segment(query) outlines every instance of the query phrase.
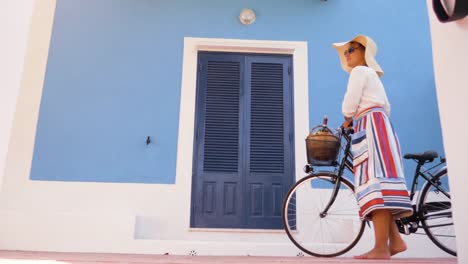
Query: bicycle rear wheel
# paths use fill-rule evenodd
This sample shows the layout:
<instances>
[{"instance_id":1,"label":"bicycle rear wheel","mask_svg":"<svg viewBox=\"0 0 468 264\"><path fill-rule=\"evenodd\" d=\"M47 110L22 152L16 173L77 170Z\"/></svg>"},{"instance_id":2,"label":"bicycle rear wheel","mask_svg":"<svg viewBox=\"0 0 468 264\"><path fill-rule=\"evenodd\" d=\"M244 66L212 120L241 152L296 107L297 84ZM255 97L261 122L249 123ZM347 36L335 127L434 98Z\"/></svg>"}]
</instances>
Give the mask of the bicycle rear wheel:
<instances>
[{"instance_id":1,"label":"bicycle rear wheel","mask_svg":"<svg viewBox=\"0 0 468 264\"><path fill-rule=\"evenodd\" d=\"M355 246L363 234L365 223L359 219L359 208L354 193L354 186L347 180L342 177L339 188L334 201L326 214L322 214L327 205L332 198L333 189L339 177L335 174L329 173L318 173L306 177L297 182L289 191L283 205L283 222L287 235L294 244L305 253L318 257L334 257L345 253Z\"/></svg>"},{"instance_id":2,"label":"bicycle rear wheel","mask_svg":"<svg viewBox=\"0 0 468 264\"><path fill-rule=\"evenodd\" d=\"M451 255L456 256L456 239L454 225L452 215L452 210L450 196L450 191L448 187L448 177L447 170L445 169L432 178L439 190L431 184L426 183L422 190L418 210L420 215L421 223L428 237L440 248Z\"/></svg>"}]
</instances>

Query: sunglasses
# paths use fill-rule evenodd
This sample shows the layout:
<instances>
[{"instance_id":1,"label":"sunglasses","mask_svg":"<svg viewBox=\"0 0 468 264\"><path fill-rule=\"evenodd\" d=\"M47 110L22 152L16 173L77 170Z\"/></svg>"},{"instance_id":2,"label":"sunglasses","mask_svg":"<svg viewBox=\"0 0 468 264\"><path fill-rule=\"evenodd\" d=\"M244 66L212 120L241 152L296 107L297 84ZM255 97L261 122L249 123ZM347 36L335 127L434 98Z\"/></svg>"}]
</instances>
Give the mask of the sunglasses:
<instances>
[{"instance_id":1,"label":"sunglasses","mask_svg":"<svg viewBox=\"0 0 468 264\"><path fill-rule=\"evenodd\" d=\"M355 50L359 49L359 47L350 47L344 51L344 55L346 56L353 53Z\"/></svg>"}]
</instances>

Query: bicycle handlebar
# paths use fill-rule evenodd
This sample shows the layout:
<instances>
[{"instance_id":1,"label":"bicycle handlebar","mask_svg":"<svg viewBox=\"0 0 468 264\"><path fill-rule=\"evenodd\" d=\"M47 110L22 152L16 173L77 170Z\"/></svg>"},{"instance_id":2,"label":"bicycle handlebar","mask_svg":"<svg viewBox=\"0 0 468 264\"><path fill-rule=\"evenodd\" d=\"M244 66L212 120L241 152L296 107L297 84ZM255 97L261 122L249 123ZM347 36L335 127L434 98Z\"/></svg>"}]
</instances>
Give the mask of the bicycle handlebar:
<instances>
[{"instance_id":1,"label":"bicycle handlebar","mask_svg":"<svg viewBox=\"0 0 468 264\"><path fill-rule=\"evenodd\" d=\"M348 135L354 134L354 129L352 127L344 128L343 126L339 126L341 127L339 128L341 132L342 133Z\"/></svg>"}]
</instances>

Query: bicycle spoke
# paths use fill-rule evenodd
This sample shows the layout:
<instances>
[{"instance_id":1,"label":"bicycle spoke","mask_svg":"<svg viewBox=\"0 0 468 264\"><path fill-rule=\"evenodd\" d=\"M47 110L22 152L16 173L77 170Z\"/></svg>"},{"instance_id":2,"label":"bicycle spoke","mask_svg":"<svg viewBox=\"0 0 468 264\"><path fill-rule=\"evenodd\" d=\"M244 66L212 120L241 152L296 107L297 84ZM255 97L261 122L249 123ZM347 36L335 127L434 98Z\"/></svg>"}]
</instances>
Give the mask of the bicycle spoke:
<instances>
[{"instance_id":1,"label":"bicycle spoke","mask_svg":"<svg viewBox=\"0 0 468 264\"><path fill-rule=\"evenodd\" d=\"M447 172L446 170L433 177L433 181L437 183L437 188L431 184L426 184L422 191L418 208L421 212L421 224L429 238L440 248L450 254L456 255L456 246L455 233L452 215L452 210L450 198L450 194L447 181Z\"/></svg>"},{"instance_id":2,"label":"bicycle spoke","mask_svg":"<svg viewBox=\"0 0 468 264\"><path fill-rule=\"evenodd\" d=\"M342 181L334 201L329 207L330 196L334 187L334 182L329 175L319 177L309 177L296 183L288 194L286 200L283 210L285 213L283 217L287 233L293 243L306 253L316 256L336 256L344 253L354 246L357 242L362 234L364 226L358 215L359 209L354 196L352 184ZM323 212L328 207L327 211Z\"/></svg>"}]
</instances>

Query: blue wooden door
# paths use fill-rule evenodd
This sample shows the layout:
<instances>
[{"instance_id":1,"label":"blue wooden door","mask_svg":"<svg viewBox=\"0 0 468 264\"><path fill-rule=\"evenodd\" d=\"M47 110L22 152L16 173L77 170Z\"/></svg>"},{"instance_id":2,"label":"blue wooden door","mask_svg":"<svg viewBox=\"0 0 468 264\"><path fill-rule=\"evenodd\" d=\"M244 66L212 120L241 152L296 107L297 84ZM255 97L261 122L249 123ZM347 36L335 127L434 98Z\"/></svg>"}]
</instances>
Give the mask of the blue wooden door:
<instances>
[{"instance_id":1,"label":"blue wooden door","mask_svg":"<svg viewBox=\"0 0 468 264\"><path fill-rule=\"evenodd\" d=\"M276 229L282 228L281 217L281 208L283 197L294 180L293 163L293 130L291 57L278 55L266 55L200 52L199 57L197 89L196 124L194 146L191 227L222 228Z\"/></svg>"}]
</instances>

